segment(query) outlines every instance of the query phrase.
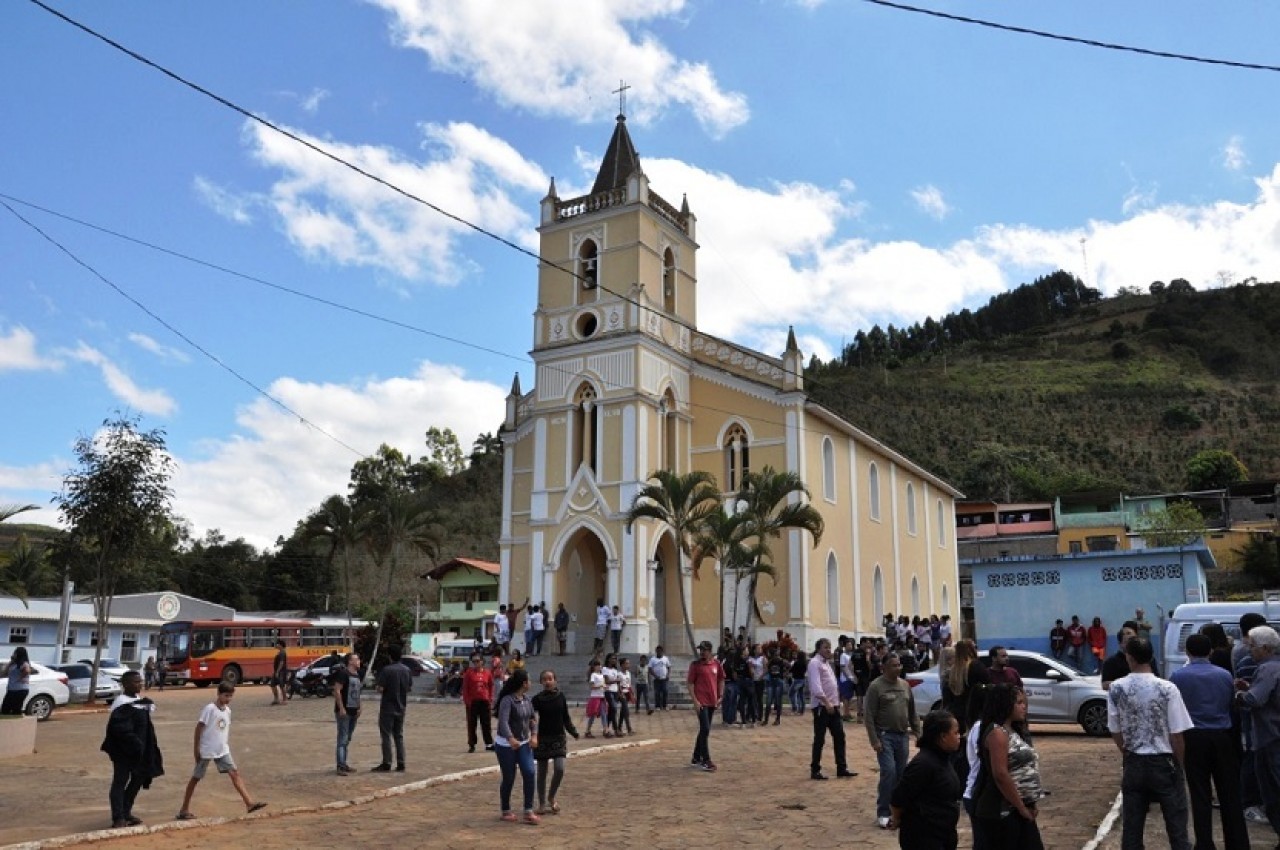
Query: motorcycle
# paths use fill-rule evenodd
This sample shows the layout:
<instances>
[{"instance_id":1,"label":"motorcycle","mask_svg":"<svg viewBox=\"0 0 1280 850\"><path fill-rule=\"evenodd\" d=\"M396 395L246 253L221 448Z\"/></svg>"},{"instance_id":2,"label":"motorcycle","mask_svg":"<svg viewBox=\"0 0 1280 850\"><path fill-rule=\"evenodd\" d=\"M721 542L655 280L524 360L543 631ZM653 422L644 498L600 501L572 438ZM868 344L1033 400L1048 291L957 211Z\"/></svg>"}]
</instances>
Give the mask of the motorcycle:
<instances>
[{"instance_id":1,"label":"motorcycle","mask_svg":"<svg viewBox=\"0 0 1280 850\"><path fill-rule=\"evenodd\" d=\"M296 671L291 679L290 686L290 694L294 696L310 697L315 696L324 698L332 696L332 686L329 680L330 667L311 666Z\"/></svg>"}]
</instances>

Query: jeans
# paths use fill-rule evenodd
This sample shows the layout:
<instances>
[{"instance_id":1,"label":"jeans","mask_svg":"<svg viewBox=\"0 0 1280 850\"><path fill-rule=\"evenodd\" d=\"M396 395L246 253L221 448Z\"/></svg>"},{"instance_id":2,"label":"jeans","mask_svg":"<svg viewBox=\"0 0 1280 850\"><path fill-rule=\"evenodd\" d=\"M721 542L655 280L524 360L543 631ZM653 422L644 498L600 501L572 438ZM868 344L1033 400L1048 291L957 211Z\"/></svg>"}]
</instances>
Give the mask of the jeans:
<instances>
[{"instance_id":1,"label":"jeans","mask_svg":"<svg viewBox=\"0 0 1280 850\"><path fill-rule=\"evenodd\" d=\"M654 697L654 707L660 710L665 710L668 705L668 679L653 679Z\"/></svg>"},{"instance_id":2,"label":"jeans","mask_svg":"<svg viewBox=\"0 0 1280 850\"><path fill-rule=\"evenodd\" d=\"M651 713L652 709L649 696L649 686L643 682L636 685L636 698L635 700L638 712L642 701L646 710Z\"/></svg>"},{"instance_id":3,"label":"jeans","mask_svg":"<svg viewBox=\"0 0 1280 850\"><path fill-rule=\"evenodd\" d=\"M616 655L620 650L620 642L622 633L621 630L610 630L611 638L611 643L613 651Z\"/></svg>"},{"instance_id":4,"label":"jeans","mask_svg":"<svg viewBox=\"0 0 1280 850\"><path fill-rule=\"evenodd\" d=\"M763 713L763 720L767 720L771 710L774 714L776 719L780 719L782 709L784 686L783 680L775 678L767 681L768 702Z\"/></svg>"},{"instance_id":5,"label":"jeans","mask_svg":"<svg viewBox=\"0 0 1280 850\"><path fill-rule=\"evenodd\" d=\"M391 764L392 748L393 740L395 745L396 764L402 767L405 763L405 747L403 733L405 714L379 714L379 729L381 740L382 764Z\"/></svg>"},{"instance_id":6,"label":"jeans","mask_svg":"<svg viewBox=\"0 0 1280 850\"><path fill-rule=\"evenodd\" d=\"M606 716L603 724L607 732L610 727L616 732L619 727L619 706L618 704L619 696L618 692L605 690L605 694Z\"/></svg>"},{"instance_id":7,"label":"jeans","mask_svg":"<svg viewBox=\"0 0 1280 850\"><path fill-rule=\"evenodd\" d=\"M733 725L737 719L738 686L736 681L726 681L722 702L722 719L725 724Z\"/></svg>"},{"instance_id":8,"label":"jeans","mask_svg":"<svg viewBox=\"0 0 1280 850\"><path fill-rule=\"evenodd\" d=\"M1068 658L1073 665L1083 671L1087 672L1083 662L1084 652L1084 646L1069 645L1067 649Z\"/></svg>"},{"instance_id":9,"label":"jeans","mask_svg":"<svg viewBox=\"0 0 1280 850\"><path fill-rule=\"evenodd\" d=\"M542 629L543 630L534 630L533 635L533 654L538 656L542 654L546 630Z\"/></svg>"},{"instance_id":10,"label":"jeans","mask_svg":"<svg viewBox=\"0 0 1280 850\"><path fill-rule=\"evenodd\" d=\"M342 767L347 765L349 743L357 723L359 711L348 709L345 715L335 715L336 729L336 748L335 752L336 766Z\"/></svg>"},{"instance_id":11,"label":"jeans","mask_svg":"<svg viewBox=\"0 0 1280 850\"><path fill-rule=\"evenodd\" d=\"M1273 829L1280 834L1280 739L1254 750L1254 761L1258 785L1266 814Z\"/></svg>"},{"instance_id":12,"label":"jeans","mask_svg":"<svg viewBox=\"0 0 1280 850\"><path fill-rule=\"evenodd\" d=\"M509 746L494 746L501 772L500 795L501 812L505 813L511 811L511 793L514 786L516 771L518 766L523 782L523 808L526 813L532 812L535 788L535 768L532 749L527 743L517 748Z\"/></svg>"},{"instance_id":13,"label":"jeans","mask_svg":"<svg viewBox=\"0 0 1280 850\"><path fill-rule=\"evenodd\" d=\"M1230 730L1189 729L1184 733L1185 749L1184 761L1196 848L1200 850L1214 849L1212 795L1215 788L1220 805L1224 843L1227 850L1241 850L1250 846L1240 796L1240 762L1238 752Z\"/></svg>"},{"instance_id":14,"label":"jeans","mask_svg":"<svg viewBox=\"0 0 1280 850\"><path fill-rule=\"evenodd\" d=\"M469 702L466 706L467 738L469 747L474 748L478 742L477 729L478 724L486 747L492 746L491 714L489 701L485 699L477 699Z\"/></svg>"},{"instance_id":15,"label":"jeans","mask_svg":"<svg viewBox=\"0 0 1280 850\"><path fill-rule=\"evenodd\" d=\"M814 731L811 762L811 775L819 774L821 770L821 757L826 734L830 733L838 773L847 771L845 735L842 719L838 707L829 711L820 706L812 708Z\"/></svg>"},{"instance_id":16,"label":"jeans","mask_svg":"<svg viewBox=\"0 0 1280 850\"><path fill-rule=\"evenodd\" d=\"M881 746L877 756L879 776L876 804L877 817L891 817L890 802L893 791L900 779L908 761L908 733L888 730L877 730Z\"/></svg>"},{"instance_id":17,"label":"jeans","mask_svg":"<svg viewBox=\"0 0 1280 850\"><path fill-rule=\"evenodd\" d=\"M754 723L757 719L756 702L754 690L754 682L746 681L738 685L738 722L743 723Z\"/></svg>"},{"instance_id":18,"label":"jeans","mask_svg":"<svg viewBox=\"0 0 1280 850\"><path fill-rule=\"evenodd\" d=\"M1123 757L1122 787L1123 797L1122 811L1123 825L1121 848L1125 850L1142 850L1144 826L1151 803L1158 803L1161 807L1171 850L1192 850L1187 835L1188 806L1183 772L1171 755L1139 755L1126 752Z\"/></svg>"},{"instance_id":19,"label":"jeans","mask_svg":"<svg viewBox=\"0 0 1280 850\"><path fill-rule=\"evenodd\" d=\"M131 817L133 805L145 779L141 773L135 771L133 763L112 759L113 777L109 792L109 799L113 823Z\"/></svg>"},{"instance_id":20,"label":"jeans","mask_svg":"<svg viewBox=\"0 0 1280 850\"><path fill-rule=\"evenodd\" d=\"M805 706L805 695L806 683L803 678L792 679L790 687L790 700L793 711L798 714L803 713Z\"/></svg>"},{"instance_id":21,"label":"jeans","mask_svg":"<svg viewBox=\"0 0 1280 850\"><path fill-rule=\"evenodd\" d=\"M707 706L697 709L699 728L692 756L693 761L702 764L710 761L709 748L709 737L714 711L714 707Z\"/></svg>"}]
</instances>

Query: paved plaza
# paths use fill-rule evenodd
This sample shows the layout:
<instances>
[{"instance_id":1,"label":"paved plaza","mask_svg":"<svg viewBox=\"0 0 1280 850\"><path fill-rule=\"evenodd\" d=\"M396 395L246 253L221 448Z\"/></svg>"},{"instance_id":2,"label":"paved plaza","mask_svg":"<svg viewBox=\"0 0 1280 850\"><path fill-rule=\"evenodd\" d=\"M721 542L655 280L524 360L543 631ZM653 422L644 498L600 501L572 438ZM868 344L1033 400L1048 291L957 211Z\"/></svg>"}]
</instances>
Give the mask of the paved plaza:
<instances>
[{"instance_id":1,"label":"paved plaza","mask_svg":"<svg viewBox=\"0 0 1280 850\"><path fill-rule=\"evenodd\" d=\"M189 688L150 693L159 705L154 719L169 773L140 795L134 813L147 823L96 846L174 850L222 846L285 850L310 845L490 848L494 841L567 848L692 846L897 848L896 835L875 828L876 770L862 727L846 725L854 779L814 782L807 779L811 725L808 718L784 714L781 725L744 729L715 728L710 746L720 771L710 775L687 766L696 727L691 711L675 711L633 718L636 734L616 741L599 738L574 742L559 800L563 811L536 827L498 822L496 761L491 753L467 754L461 704L413 704L406 722L409 769L404 773L368 773L379 760L375 702L367 703L348 760L362 772L346 778L334 774L331 701L299 698L275 708L265 687L241 687L233 703L232 750L252 795L271 804L263 812L247 817L229 781L211 770L198 788L192 808L204 820L182 824L182 829L149 830L173 820L190 770L193 722L214 691ZM9 815L0 821L0 845L20 844L109 827L107 799L111 763L99 750L106 714L63 710L40 726L37 755L7 761L0 772L0 796ZM1086 737L1073 727L1036 727L1044 784L1053 793L1042 805L1041 824L1048 848L1081 848L1089 844L1116 799L1120 761L1111 740ZM971 843L962 819L961 848ZM378 800L369 796L409 785ZM1101 846L1119 846L1115 832ZM834 773L828 749L825 767Z\"/></svg>"}]
</instances>

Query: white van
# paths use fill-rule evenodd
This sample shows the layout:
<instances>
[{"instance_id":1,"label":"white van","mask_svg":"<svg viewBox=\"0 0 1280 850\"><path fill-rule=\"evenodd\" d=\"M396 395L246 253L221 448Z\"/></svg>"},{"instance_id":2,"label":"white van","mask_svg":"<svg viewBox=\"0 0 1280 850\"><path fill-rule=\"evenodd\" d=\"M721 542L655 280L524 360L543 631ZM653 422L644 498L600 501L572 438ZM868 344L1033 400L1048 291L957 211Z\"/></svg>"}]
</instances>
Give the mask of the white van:
<instances>
[{"instance_id":1,"label":"white van","mask_svg":"<svg viewBox=\"0 0 1280 850\"><path fill-rule=\"evenodd\" d=\"M1186 664L1185 647L1187 637L1198 632L1205 623L1217 623L1221 625L1229 638L1234 641L1240 638L1239 620L1242 615L1252 612L1262 614L1270 626L1280 631L1280 597L1273 598L1269 594L1267 599L1241 602L1190 603L1177 606L1170 617L1164 633L1163 658L1164 665L1161 669L1164 675Z\"/></svg>"}]
</instances>

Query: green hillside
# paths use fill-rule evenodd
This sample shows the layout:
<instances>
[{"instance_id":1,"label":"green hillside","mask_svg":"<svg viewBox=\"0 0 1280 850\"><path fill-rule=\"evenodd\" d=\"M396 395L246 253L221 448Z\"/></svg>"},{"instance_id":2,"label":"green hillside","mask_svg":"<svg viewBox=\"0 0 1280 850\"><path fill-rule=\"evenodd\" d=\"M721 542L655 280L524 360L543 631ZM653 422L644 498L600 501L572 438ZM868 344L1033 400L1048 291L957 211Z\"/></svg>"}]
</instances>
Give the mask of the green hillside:
<instances>
[{"instance_id":1,"label":"green hillside","mask_svg":"<svg viewBox=\"0 0 1280 850\"><path fill-rule=\"evenodd\" d=\"M810 363L805 385L815 399L962 488L970 498L1037 499L1098 485L1118 486L1133 494L1184 489L1186 460L1202 449L1226 449L1243 461L1253 478L1280 477L1280 284L1251 283L1197 293L1183 280L1105 299L1062 272L993 299L987 307L901 330L859 332L836 361Z\"/></svg>"}]
</instances>

